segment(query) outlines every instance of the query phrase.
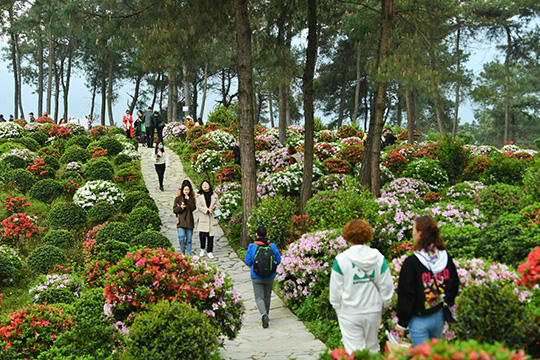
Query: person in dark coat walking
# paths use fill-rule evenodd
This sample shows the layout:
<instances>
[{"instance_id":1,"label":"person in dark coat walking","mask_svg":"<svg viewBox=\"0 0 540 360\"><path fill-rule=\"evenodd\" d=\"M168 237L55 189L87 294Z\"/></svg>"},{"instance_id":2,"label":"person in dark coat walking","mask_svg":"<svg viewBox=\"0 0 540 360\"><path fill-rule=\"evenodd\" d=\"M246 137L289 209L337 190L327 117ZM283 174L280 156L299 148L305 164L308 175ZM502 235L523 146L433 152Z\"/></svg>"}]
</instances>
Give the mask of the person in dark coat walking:
<instances>
[{"instance_id":1,"label":"person in dark coat walking","mask_svg":"<svg viewBox=\"0 0 540 360\"><path fill-rule=\"evenodd\" d=\"M154 114L155 124L158 136L158 143L163 142L163 130L165 126L165 123L164 123L160 114L158 111L154 111Z\"/></svg>"},{"instance_id":2,"label":"person in dark coat walking","mask_svg":"<svg viewBox=\"0 0 540 360\"><path fill-rule=\"evenodd\" d=\"M235 145L233 148L233 153L235 158L234 160L234 164L239 165L241 164L240 157L240 142L241 141L237 140Z\"/></svg>"},{"instance_id":3,"label":"person in dark coat walking","mask_svg":"<svg viewBox=\"0 0 540 360\"><path fill-rule=\"evenodd\" d=\"M154 133L155 125L155 118L151 107L149 107L147 111L143 116L143 120L145 124L147 141L147 147L149 148L153 148Z\"/></svg>"},{"instance_id":4,"label":"person in dark coat walking","mask_svg":"<svg viewBox=\"0 0 540 360\"><path fill-rule=\"evenodd\" d=\"M174 200L174 206L173 211L176 215L178 219L177 229L180 248L181 252L190 256L192 255L192 238L194 226L194 221L193 212L196 208L195 197L190 181L186 179L183 182L181 187L178 191Z\"/></svg>"}]
</instances>

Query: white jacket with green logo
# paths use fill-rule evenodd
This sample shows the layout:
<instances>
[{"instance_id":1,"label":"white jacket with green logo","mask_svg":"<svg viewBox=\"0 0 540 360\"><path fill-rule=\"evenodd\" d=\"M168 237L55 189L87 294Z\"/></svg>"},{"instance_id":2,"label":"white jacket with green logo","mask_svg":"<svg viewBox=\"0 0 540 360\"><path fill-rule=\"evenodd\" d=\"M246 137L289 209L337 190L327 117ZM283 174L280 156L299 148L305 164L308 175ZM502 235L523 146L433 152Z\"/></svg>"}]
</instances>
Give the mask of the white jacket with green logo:
<instances>
[{"instance_id":1,"label":"white jacket with green logo","mask_svg":"<svg viewBox=\"0 0 540 360\"><path fill-rule=\"evenodd\" d=\"M392 278L386 261L382 254L377 250L365 245L354 245L336 257L332 269L330 283L330 302L335 309L337 314L358 314L379 312L390 305L394 289Z\"/></svg>"}]
</instances>

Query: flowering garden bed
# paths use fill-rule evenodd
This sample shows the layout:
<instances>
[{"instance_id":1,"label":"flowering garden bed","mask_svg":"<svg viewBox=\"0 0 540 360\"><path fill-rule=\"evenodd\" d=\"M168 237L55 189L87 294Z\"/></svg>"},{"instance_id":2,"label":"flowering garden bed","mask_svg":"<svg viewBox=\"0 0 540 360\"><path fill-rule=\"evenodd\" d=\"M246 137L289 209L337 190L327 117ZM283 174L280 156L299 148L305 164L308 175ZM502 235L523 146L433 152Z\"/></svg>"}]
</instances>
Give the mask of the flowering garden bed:
<instances>
[{"instance_id":1,"label":"flowering garden bed","mask_svg":"<svg viewBox=\"0 0 540 360\"><path fill-rule=\"evenodd\" d=\"M0 359L44 358L119 359L128 354L140 358L148 358L149 344L157 338L171 336L146 321L146 317L174 319L183 325L173 334L176 341L190 341L194 331L199 334L201 346L181 348L170 341L162 341L161 351L166 358L209 357L219 357L219 347L224 338L235 338L242 325L243 303L227 275L200 259L185 257L175 252L169 239L159 234L161 223L155 202L149 195L140 172L140 158L137 141L126 138L123 129L95 127L90 132L77 125L57 126L51 119L41 118L33 123L0 123L0 266ZM156 337L151 339L137 337L151 331Z\"/></svg>"},{"instance_id":2,"label":"flowering garden bed","mask_svg":"<svg viewBox=\"0 0 540 360\"><path fill-rule=\"evenodd\" d=\"M296 125L287 129L287 142L285 147L278 142L278 129L256 128L255 135L258 145L256 153L259 205L253 210L250 226L261 224L276 230L272 239L282 251L282 263L278 269L278 288L288 306L332 349L341 347L339 330L335 314L328 301L328 288L331 266L336 254L348 247L339 236L342 228L351 218L365 218L375 229L372 245L380 250L392 264L392 271L396 287L403 256L411 253L412 223L416 216L429 214L437 220L449 251L456 260L462 284L456 310L460 320L450 328L445 328L444 339L454 342L478 339L480 344L472 345L471 351L480 351L484 344L497 342L513 350L522 349L533 357L540 357L539 303L540 257L540 228L538 223L540 204L540 160L537 151L510 145L501 148L469 145L448 136L439 141L419 142L412 145L400 141L384 150L381 161L382 196L375 200L356 180L363 149L357 138L359 133L349 128L336 131L321 129L316 133L313 196L307 205L307 215L296 214L302 176L303 162L290 166L286 148L291 145L303 151L303 129ZM218 122L187 131L180 136L169 136L166 141L186 160L185 167L201 176L220 175L211 179L221 200L229 241L237 245L240 235L241 203L241 184L238 177L225 181L223 174L231 173L232 160L224 155L232 149L224 146L233 142L221 134L232 132ZM194 143L202 136L214 143L208 150L198 149L196 159L186 140ZM392 306L384 317L392 328L397 320ZM356 146L354 150L343 151L345 146ZM505 321L479 321L479 319L501 319ZM218 136L212 136L212 131L220 131ZM490 298L494 292L502 295Z\"/></svg>"}]
</instances>

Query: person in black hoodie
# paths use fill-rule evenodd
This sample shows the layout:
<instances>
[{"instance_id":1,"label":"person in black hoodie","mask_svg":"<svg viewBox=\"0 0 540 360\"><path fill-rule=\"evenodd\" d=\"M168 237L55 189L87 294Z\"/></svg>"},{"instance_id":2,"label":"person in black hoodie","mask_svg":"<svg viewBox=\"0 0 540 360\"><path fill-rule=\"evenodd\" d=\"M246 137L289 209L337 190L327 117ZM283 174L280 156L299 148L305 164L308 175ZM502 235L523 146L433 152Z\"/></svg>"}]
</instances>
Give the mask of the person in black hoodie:
<instances>
[{"instance_id":1,"label":"person in black hoodie","mask_svg":"<svg viewBox=\"0 0 540 360\"><path fill-rule=\"evenodd\" d=\"M397 313L398 321L396 331L403 337L408 326L413 347L433 338L441 338L444 324L443 308L443 299L449 306L453 306L459 289L459 279L454 262L445 249L445 244L435 220L428 216L421 216L416 218L413 228L413 237L415 244L415 253L407 258L403 264L399 277Z\"/></svg>"}]
</instances>

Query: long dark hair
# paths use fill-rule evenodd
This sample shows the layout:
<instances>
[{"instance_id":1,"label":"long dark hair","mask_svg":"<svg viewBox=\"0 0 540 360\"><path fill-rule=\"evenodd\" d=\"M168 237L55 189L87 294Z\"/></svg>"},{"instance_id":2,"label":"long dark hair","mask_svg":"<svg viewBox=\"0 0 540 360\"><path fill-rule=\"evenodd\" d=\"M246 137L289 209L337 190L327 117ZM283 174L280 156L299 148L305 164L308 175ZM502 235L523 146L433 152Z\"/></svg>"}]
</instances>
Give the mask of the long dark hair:
<instances>
[{"instance_id":1,"label":"long dark hair","mask_svg":"<svg viewBox=\"0 0 540 360\"><path fill-rule=\"evenodd\" d=\"M181 195L184 200L183 193L183 189L187 186L190 190L189 197L193 199L194 197L194 193L191 182L189 180L185 179L183 182L180 191L181 189Z\"/></svg>"},{"instance_id":2,"label":"long dark hair","mask_svg":"<svg viewBox=\"0 0 540 360\"><path fill-rule=\"evenodd\" d=\"M200 187L198 193L199 194L203 194L205 193L203 189L202 188L203 183L205 183L205 182L209 184L209 190L208 192L211 196L213 193L213 188L211 184L208 180L203 180L200 185Z\"/></svg>"},{"instance_id":3,"label":"long dark hair","mask_svg":"<svg viewBox=\"0 0 540 360\"><path fill-rule=\"evenodd\" d=\"M157 154L159 150L160 150L163 155L164 152L164 147L163 149L159 149L159 145L161 144L162 146L163 144L162 142L158 142L160 143L156 144L155 149L155 154Z\"/></svg>"},{"instance_id":4,"label":"long dark hair","mask_svg":"<svg viewBox=\"0 0 540 360\"><path fill-rule=\"evenodd\" d=\"M446 249L444 239L440 236L440 231L435 220L429 216L418 216L415 220L416 231L420 232L420 240L418 241L417 250L431 250L435 247L440 250Z\"/></svg>"}]
</instances>

